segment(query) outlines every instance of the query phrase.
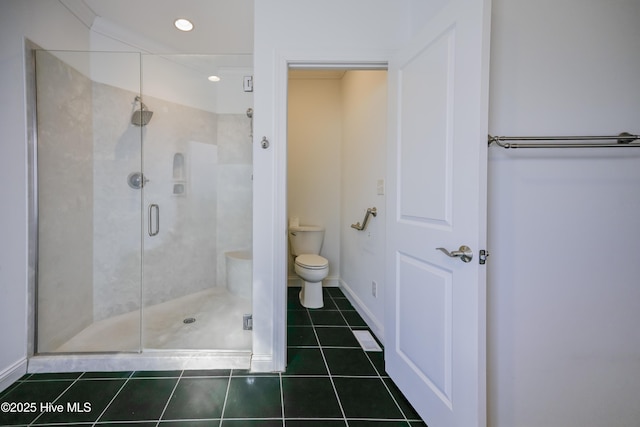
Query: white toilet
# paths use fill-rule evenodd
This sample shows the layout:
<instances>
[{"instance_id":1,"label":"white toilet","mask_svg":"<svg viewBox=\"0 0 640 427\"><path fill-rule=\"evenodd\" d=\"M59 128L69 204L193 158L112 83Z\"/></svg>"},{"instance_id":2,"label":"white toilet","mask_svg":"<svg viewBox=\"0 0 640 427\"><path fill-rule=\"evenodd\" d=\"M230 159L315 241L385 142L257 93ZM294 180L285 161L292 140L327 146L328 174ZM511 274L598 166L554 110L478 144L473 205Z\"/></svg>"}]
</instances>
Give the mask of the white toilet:
<instances>
[{"instance_id":1,"label":"white toilet","mask_svg":"<svg viewBox=\"0 0 640 427\"><path fill-rule=\"evenodd\" d=\"M304 281L300 295L300 301L303 306L309 308L323 308L322 280L328 276L328 260L319 255L322 246L324 234L324 228L317 226L300 226L290 226L289 230L290 250L295 259L295 273Z\"/></svg>"}]
</instances>

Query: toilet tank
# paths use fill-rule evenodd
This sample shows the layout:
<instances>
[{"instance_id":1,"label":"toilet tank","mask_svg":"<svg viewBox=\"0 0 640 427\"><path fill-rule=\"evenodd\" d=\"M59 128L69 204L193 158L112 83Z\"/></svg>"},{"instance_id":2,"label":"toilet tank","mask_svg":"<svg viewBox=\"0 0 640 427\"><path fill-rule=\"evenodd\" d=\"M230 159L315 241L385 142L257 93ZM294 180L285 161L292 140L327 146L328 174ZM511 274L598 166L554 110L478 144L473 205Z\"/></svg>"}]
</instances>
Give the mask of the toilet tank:
<instances>
[{"instance_id":1,"label":"toilet tank","mask_svg":"<svg viewBox=\"0 0 640 427\"><path fill-rule=\"evenodd\" d=\"M295 256L303 254L319 254L322 246L325 228L318 226L307 226L301 225L299 226L293 226L289 228L289 235L291 254Z\"/></svg>"}]
</instances>

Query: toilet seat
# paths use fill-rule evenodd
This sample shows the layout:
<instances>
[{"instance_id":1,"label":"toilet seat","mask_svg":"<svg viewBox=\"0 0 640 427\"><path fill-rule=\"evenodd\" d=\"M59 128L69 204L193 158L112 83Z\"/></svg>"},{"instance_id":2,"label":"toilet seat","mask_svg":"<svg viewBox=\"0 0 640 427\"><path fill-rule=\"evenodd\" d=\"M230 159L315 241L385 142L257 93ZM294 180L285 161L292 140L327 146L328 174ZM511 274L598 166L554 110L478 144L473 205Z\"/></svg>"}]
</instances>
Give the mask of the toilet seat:
<instances>
[{"instance_id":1,"label":"toilet seat","mask_svg":"<svg viewBox=\"0 0 640 427\"><path fill-rule=\"evenodd\" d=\"M303 254L296 257L295 262L300 267L312 270L317 270L326 268L328 265L328 260L320 255L310 254Z\"/></svg>"}]
</instances>

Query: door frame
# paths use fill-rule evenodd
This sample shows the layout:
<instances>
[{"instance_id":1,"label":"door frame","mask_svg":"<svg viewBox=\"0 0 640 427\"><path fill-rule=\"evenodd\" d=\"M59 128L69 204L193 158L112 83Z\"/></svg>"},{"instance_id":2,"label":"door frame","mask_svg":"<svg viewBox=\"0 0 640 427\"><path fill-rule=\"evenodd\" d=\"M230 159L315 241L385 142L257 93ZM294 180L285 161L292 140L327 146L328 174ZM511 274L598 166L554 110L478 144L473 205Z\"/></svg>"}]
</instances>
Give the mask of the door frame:
<instances>
[{"instance_id":1,"label":"door frame","mask_svg":"<svg viewBox=\"0 0 640 427\"><path fill-rule=\"evenodd\" d=\"M310 53L306 51L295 51L277 52L274 59L274 92L271 116L273 121L274 134L266 137L270 141L269 148L263 149L260 144L263 135L254 134L254 162L260 157L260 151L272 150L272 168L270 172L273 192L267 196L273 199L267 200L254 186L254 328L260 328L254 334L254 353L252 361L252 370L265 370L284 371L286 367L286 354L287 338L286 334L287 268L288 256L287 239L287 131L288 70L292 68L303 69L386 69L394 51L386 50L367 52L357 51L337 53L333 52ZM265 275L266 271L255 263L257 258L267 257L273 275L270 279ZM264 348L256 348L256 341L269 337L271 341L271 355L264 354ZM258 306L255 301L263 301L271 299L273 310L270 314L263 306ZM265 204L272 204L273 221L269 221L269 215L265 215ZM264 282L271 282L274 288L270 296ZM261 113L256 108L256 117ZM269 332L269 325L273 326Z\"/></svg>"}]
</instances>

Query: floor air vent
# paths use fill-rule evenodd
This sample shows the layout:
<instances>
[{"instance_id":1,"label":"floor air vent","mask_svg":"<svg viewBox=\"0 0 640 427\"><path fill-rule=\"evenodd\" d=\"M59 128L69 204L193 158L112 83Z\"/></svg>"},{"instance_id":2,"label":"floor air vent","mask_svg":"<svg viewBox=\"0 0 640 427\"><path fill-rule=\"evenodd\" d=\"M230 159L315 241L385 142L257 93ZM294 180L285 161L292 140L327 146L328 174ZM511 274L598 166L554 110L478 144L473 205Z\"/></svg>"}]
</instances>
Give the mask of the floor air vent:
<instances>
[{"instance_id":1,"label":"floor air vent","mask_svg":"<svg viewBox=\"0 0 640 427\"><path fill-rule=\"evenodd\" d=\"M352 330L355 337L358 341L363 350L369 352L378 352L382 351L381 347L378 344L369 331L365 330Z\"/></svg>"}]
</instances>

